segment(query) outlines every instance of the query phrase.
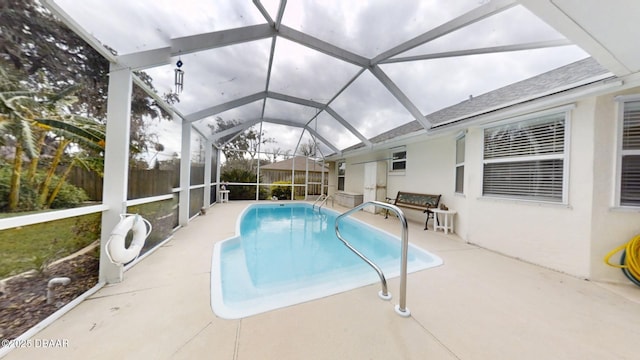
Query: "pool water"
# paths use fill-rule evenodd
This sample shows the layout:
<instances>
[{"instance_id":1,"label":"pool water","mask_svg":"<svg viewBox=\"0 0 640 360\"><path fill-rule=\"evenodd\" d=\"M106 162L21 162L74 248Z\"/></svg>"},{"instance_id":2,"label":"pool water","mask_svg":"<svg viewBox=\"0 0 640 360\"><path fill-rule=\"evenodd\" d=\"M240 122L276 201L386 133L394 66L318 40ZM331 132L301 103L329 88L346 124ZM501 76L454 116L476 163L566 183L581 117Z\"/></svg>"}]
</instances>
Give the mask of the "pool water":
<instances>
[{"instance_id":1,"label":"pool water","mask_svg":"<svg viewBox=\"0 0 640 360\"><path fill-rule=\"evenodd\" d=\"M338 213L329 209L313 209L311 205L302 203L285 204L257 204L249 206L240 217L237 229L239 235L215 244L212 265L212 306L215 313L222 318L240 318L334 294L378 282L379 278L373 269L348 249L335 235L335 220ZM340 231L344 238L381 268L388 279L399 275L401 246L399 238L376 229L358 220L348 217L341 220ZM408 272L413 272L442 264L440 258L410 244L408 255Z\"/></svg>"}]
</instances>

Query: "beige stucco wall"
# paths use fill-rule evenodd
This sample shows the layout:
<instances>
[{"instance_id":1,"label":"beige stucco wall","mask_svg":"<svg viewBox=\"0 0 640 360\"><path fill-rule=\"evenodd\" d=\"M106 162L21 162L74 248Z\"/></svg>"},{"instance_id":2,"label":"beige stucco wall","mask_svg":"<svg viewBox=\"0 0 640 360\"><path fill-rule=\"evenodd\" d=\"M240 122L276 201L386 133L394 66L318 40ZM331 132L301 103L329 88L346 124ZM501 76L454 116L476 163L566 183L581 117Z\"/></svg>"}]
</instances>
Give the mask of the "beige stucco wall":
<instances>
[{"instance_id":1,"label":"beige stucco wall","mask_svg":"<svg viewBox=\"0 0 640 360\"><path fill-rule=\"evenodd\" d=\"M591 242L591 277L598 280L620 282L628 282L620 270L608 266L603 263L603 259L607 253L619 245L625 243L634 236L640 234L640 209L623 209L615 207L616 167L618 161L617 142L618 121L617 104L614 98L618 95L640 94L640 88L597 98L597 107L595 115L595 138L596 150L594 154L594 199L592 213ZM616 254L613 259L617 264L621 254Z\"/></svg>"},{"instance_id":2,"label":"beige stucco wall","mask_svg":"<svg viewBox=\"0 0 640 360\"><path fill-rule=\"evenodd\" d=\"M482 197L482 178L483 170L482 159L483 129L473 129L469 131L467 141L469 160L467 164L469 180L469 230L465 237L468 241L511 256L582 277L589 277L591 198L592 194L593 114L594 101L587 101L578 104L571 114L570 124L569 177L569 197L568 204L554 204Z\"/></svg>"},{"instance_id":3,"label":"beige stucco wall","mask_svg":"<svg viewBox=\"0 0 640 360\"><path fill-rule=\"evenodd\" d=\"M568 203L554 204L482 197L483 155L483 127L467 128L465 160L465 194L455 194L455 142L460 130L407 144L407 168L404 175L388 174L387 179L387 195L394 198L397 191L442 194L442 203L457 211L455 232L464 240L498 252L580 277L603 281L628 282L619 270L604 265L603 259L607 252L640 233L640 209L622 209L614 207L617 154L617 106L613 95L589 97L575 103L575 107L570 111L569 137ZM384 149L364 155L347 158L345 191L362 193L364 166L358 163L389 157L392 150ZM424 222L424 215L421 211L405 210L410 221ZM640 88L620 94L640 94Z\"/></svg>"}]
</instances>

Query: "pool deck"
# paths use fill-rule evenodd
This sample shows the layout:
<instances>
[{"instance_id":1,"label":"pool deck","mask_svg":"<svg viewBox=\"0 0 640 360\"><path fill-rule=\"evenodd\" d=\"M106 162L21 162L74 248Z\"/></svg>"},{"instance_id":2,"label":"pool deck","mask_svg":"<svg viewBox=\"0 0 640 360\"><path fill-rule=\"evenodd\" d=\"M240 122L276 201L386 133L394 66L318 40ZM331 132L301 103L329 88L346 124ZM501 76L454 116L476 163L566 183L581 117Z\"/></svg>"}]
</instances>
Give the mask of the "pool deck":
<instances>
[{"instance_id":1,"label":"pool deck","mask_svg":"<svg viewBox=\"0 0 640 360\"><path fill-rule=\"evenodd\" d=\"M520 261L465 243L455 235L423 231L419 223L409 223L409 240L443 258L444 265L408 275L407 303L413 316L404 319L394 312L399 284L398 278L389 280L389 290L395 297L389 302L377 298L378 284L238 320L227 320L216 317L210 306L210 281L211 259L214 243L234 235L236 218L248 202L232 202L213 206L205 215L195 219L155 252L127 271L123 283L106 286L32 338L66 340L69 347L16 349L7 354L5 359L303 359L623 359L638 359L638 341L640 337L640 288L627 284L618 285L590 282ZM393 233L400 233L398 219L384 220L382 216L359 212L356 217Z\"/></svg>"}]
</instances>

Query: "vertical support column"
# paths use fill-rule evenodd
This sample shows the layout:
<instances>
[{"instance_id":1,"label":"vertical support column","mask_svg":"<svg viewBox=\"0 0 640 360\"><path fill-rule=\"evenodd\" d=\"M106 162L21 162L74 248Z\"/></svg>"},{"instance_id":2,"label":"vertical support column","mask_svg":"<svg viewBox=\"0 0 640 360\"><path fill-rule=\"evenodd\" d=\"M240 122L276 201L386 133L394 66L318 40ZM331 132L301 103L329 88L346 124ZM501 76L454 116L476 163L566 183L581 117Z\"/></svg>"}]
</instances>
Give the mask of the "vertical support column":
<instances>
[{"instance_id":1,"label":"vertical support column","mask_svg":"<svg viewBox=\"0 0 640 360\"><path fill-rule=\"evenodd\" d=\"M308 195L309 179L309 158L307 155L305 158L305 201L309 200L308 199Z\"/></svg>"},{"instance_id":2,"label":"vertical support column","mask_svg":"<svg viewBox=\"0 0 640 360\"><path fill-rule=\"evenodd\" d=\"M296 158L295 151L292 160L292 171L291 180L292 184L291 189L291 200L295 200L295 160Z\"/></svg>"},{"instance_id":3,"label":"vertical support column","mask_svg":"<svg viewBox=\"0 0 640 360\"><path fill-rule=\"evenodd\" d=\"M219 200L218 198L219 194L221 178L221 160L222 150L218 148L217 151L217 157L216 162L217 166L216 173L216 202L220 201Z\"/></svg>"},{"instance_id":4,"label":"vertical support column","mask_svg":"<svg viewBox=\"0 0 640 360\"><path fill-rule=\"evenodd\" d=\"M325 161L323 157L321 164L321 184L320 188L321 190L321 195L323 194L327 194L328 196L328 189L325 188L324 179L325 181ZM325 191L326 189L326 193Z\"/></svg>"},{"instance_id":5,"label":"vertical support column","mask_svg":"<svg viewBox=\"0 0 640 360\"><path fill-rule=\"evenodd\" d=\"M128 174L130 127L131 98L132 90L132 72L128 69L117 68L112 64L110 68L107 107L106 141L104 165L103 196L103 202L109 208L102 213L100 250L99 282L112 283L122 282L123 276L123 266L111 263L106 255L106 245L112 230L120 220L120 214L126 213L126 206L128 182Z\"/></svg>"},{"instance_id":6,"label":"vertical support column","mask_svg":"<svg viewBox=\"0 0 640 360\"><path fill-rule=\"evenodd\" d=\"M211 172L212 166L211 161L212 153L212 143L208 140L205 139L205 153L204 182L205 186L204 191L204 197L203 206L205 209L210 207L211 203Z\"/></svg>"},{"instance_id":7,"label":"vertical support column","mask_svg":"<svg viewBox=\"0 0 640 360\"><path fill-rule=\"evenodd\" d=\"M190 185L191 152L191 123L184 121L182 125L181 161L180 166L180 182L179 217L179 225L183 226L187 226L189 221Z\"/></svg>"}]
</instances>

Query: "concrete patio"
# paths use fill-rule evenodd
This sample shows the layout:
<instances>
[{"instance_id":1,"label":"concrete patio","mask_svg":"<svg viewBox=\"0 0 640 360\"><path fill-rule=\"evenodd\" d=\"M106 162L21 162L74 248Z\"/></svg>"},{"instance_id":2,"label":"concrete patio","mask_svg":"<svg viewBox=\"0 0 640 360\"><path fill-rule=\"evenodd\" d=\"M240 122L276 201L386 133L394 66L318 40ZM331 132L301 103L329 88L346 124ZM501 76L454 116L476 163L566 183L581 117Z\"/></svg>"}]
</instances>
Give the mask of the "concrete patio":
<instances>
[{"instance_id":1,"label":"concrete patio","mask_svg":"<svg viewBox=\"0 0 640 360\"><path fill-rule=\"evenodd\" d=\"M463 242L456 236L422 230L421 224L409 222L410 241L442 257L445 265L409 275L407 304L413 315L403 319L393 311L397 296L390 303L377 298L378 284L238 320L227 320L216 317L210 306L210 283L211 257L214 243L234 235L237 216L249 202L233 202L213 206L206 215L195 219L155 252L126 272L122 283L106 286L32 338L68 340L68 347L15 349L4 358L9 359L242 359L637 359L640 334L640 289L630 284L616 285L590 282L516 260ZM393 233L399 233L399 221L359 212L356 217ZM389 281L389 291L398 295L398 278Z\"/></svg>"}]
</instances>

